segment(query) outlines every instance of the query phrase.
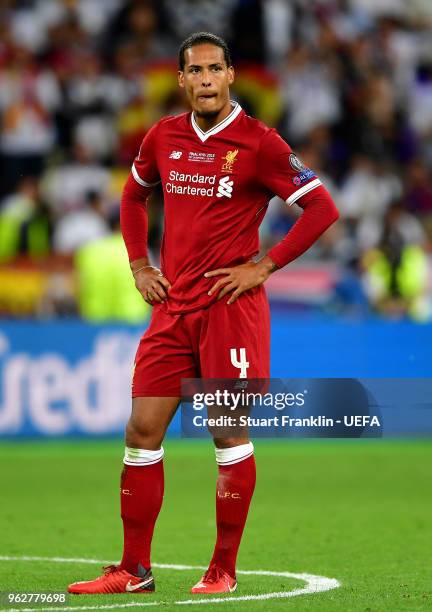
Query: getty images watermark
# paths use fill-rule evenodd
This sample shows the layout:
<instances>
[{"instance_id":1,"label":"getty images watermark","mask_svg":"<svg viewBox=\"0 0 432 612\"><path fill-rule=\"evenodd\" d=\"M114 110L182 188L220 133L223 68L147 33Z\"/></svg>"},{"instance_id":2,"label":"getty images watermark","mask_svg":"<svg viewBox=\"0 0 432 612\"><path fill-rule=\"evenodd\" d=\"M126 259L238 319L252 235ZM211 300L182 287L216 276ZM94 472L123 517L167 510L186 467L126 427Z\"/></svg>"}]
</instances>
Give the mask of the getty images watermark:
<instances>
[{"instance_id":1,"label":"getty images watermark","mask_svg":"<svg viewBox=\"0 0 432 612\"><path fill-rule=\"evenodd\" d=\"M195 414L192 418L192 422L195 427L235 428L240 427L255 427L264 428L293 427L297 428L332 427L336 424L342 424L347 427L363 427L370 424L371 427L380 427L380 422L378 416L345 414L342 419L335 419L324 415L294 416L287 414L272 414L272 416L263 416L262 409L268 409L272 412L277 411L281 412L288 408L305 406L308 389L301 392L252 393L245 390L234 392L224 389L217 389L213 392L195 392L192 397L192 406L195 411L201 411L205 408L220 409L223 413L216 416L213 409L213 416L206 416L202 414ZM240 413L252 410L256 410L256 416Z\"/></svg>"},{"instance_id":2,"label":"getty images watermark","mask_svg":"<svg viewBox=\"0 0 432 612\"><path fill-rule=\"evenodd\" d=\"M343 379L184 379L182 391L182 436L187 437L240 437L246 435L254 437L370 437L432 435L432 379Z\"/></svg>"}]
</instances>

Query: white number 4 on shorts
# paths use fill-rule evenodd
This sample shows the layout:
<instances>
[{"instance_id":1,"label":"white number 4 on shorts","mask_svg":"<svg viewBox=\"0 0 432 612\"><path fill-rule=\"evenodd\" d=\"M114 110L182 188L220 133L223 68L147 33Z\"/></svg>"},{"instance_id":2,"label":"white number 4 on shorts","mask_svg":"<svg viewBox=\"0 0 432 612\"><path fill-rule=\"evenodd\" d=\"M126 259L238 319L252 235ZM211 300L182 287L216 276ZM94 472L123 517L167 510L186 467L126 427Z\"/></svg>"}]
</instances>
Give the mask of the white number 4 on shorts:
<instances>
[{"instance_id":1,"label":"white number 4 on shorts","mask_svg":"<svg viewBox=\"0 0 432 612\"><path fill-rule=\"evenodd\" d=\"M246 358L246 348L239 348L240 359L237 358L237 348L231 348L230 353L231 361L232 365L240 370L239 378L247 378L247 368L249 367L249 363Z\"/></svg>"}]
</instances>

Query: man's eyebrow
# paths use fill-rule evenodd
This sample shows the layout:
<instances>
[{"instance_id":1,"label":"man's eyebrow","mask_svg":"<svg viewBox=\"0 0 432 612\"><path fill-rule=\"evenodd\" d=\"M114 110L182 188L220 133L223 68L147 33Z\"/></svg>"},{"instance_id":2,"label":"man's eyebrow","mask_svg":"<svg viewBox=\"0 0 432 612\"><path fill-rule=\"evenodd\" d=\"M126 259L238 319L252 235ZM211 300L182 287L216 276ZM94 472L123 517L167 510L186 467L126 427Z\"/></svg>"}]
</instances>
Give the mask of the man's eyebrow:
<instances>
[{"instance_id":1,"label":"man's eyebrow","mask_svg":"<svg viewBox=\"0 0 432 612\"><path fill-rule=\"evenodd\" d=\"M222 66L222 62L217 62L215 63L209 64L209 66L210 68L218 66ZM202 66L203 65L191 64L187 66L189 67L187 68L201 68Z\"/></svg>"}]
</instances>

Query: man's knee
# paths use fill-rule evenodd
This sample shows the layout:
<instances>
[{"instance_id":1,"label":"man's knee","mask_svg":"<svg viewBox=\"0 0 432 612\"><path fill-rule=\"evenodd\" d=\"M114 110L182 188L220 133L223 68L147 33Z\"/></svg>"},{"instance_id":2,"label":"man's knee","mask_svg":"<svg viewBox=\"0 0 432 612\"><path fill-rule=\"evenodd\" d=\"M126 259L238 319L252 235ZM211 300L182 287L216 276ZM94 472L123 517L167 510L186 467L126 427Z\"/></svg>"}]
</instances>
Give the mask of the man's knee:
<instances>
[{"instance_id":1,"label":"man's knee","mask_svg":"<svg viewBox=\"0 0 432 612\"><path fill-rule=\"evenodd\" d=\"M127 447L138 448L149 450L158 450L161 446L165 432L160 430L160 428L150 425L144 421L138 421L135 419L130 418L125 431L125 442Z\"/></svg>"},{"instance_id":2,"label":"man's knee","mask_svg":"<svg viewBox=\"0 0 432 612\"><path fill-rule=\"evenodd\" d=\"M239 437L223 438L214 437L214 443L216 447L220 449L231 448L237 446L243 445L248 443L249 439L247 437L237 438Z\"/></svg>"},{"instance_id":3,"label":"man's knee","mask_svg":"<svg viewBox=\"0 0 432 612\"><path fill-rule=\"evenodd\" d=\"M169 424L178 406L179 398L173 397L135 397L132 403L132 412L126 430L126 446L148 450L159 450Z\"/></svg>"}]
</instances>

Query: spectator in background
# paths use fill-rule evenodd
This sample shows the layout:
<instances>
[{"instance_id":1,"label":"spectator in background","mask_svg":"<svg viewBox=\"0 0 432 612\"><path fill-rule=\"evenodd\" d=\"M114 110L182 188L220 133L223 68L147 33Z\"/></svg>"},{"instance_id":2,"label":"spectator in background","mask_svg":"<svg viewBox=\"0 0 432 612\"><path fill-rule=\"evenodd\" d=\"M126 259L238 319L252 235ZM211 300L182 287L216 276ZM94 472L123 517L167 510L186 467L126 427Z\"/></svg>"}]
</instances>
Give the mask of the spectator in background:
<instances>
[{"instance_id":1,"label":"spectator in background","mask_svg":"<svg viewBox=\"0 0 432 612\"><path fill-rule=\"evenodd\" d=\"M56 134L53 114L60 104L60 94L56 80L50 71L40 69L35 60L25 47L16 45L10 51L10 61L0 68L0 108L1 118L0 141L0 168L2 180L0 189L3 194L13 190L20 175L40 176L47 157L55 144Z\"/></svg>"},{"instance_id":2,"label":"spectator in background","mask_svg":"<svg viewBox=\"0 0 432 612\"><path fill-rule=\"evenodd\" d=\"M287 118L286 133L297 143L305 139L314 127L323 123L333 125L340 119L341 110L336 76L331 65L322 61L313 51L310 47L303 43L299 43L291 51L284 66L281 77L281 88L287 111Z\"/></svg>"},{"instance_id":3,"label":"spectator in background","mask_svg":"<svg viewBox=\"0 0 432 612\"><path fill-rule=\"evenodd\" d=\"M111 218L112 234L90 242L78 249L75 260L78 284L78 298L79 312L83 318L95 322L114 321L118 320L133 323L141 323L148 318L151 310L135 287L134 280L130 273L129 261L120 230L119 212Z\"/></svg>"},{"instance_id":4,"label":"spectator in background","mask_svg":"<svg viewBox=\"0 0 432 612\"><path fill-rule=\"evenodd\" d=\"M0 210L0 262L6 262L11 261L20 255L27 255L34 258L47 257L51 251L52 220L48 208L40 197L37 180L33 177L22 177L18 184L16 192L6 198L2 203Z\"/></svg>"},{"instance_id":5,"label":"spectator in background","mask_svg":"<svg viewBox=\"0 0 432 612\"><path fill-rule=\"evenodd\" d=\"M423 247L425 236L420 224L413 216L406 212L401 201L397 201L390 206L384 218L381 237L376 248L366 252L363 259L365 271L365 279L367 291L371 302L378 312L385 315L398 318L406 315L418 320L429 319L431 312L431 305L426 296L428 275L427 260Z\"/></svg>"},{"instance_id":6,"label":"spectator in background","mask_svg":"<svg viewBox=\"0 0 432 612\"><path fill-rule=\"evenodd\" d=\"M32 53L44 53L50 45L50 39L54 31L62 36L64 44L71 42L68 35L71 31L72 23L76 34L80 31L80 35L74 40L77 47L82 37L98 39L103 33L109 21L123 0L99 0L30 0L18 1L9 2L10 7L9 16L13 36L15 40L21 40Z\"/></svg>"},{"instance_id":7,"label":"spectator in background","mask_svg":"<svg viewBox=\"0 0 432 612\"><path fill-rule=\"evenodd\" d=\"M165 23L170 29L176 43L187 36L194 31L204 31L208 30L216 34L224 34L228 37L232 35L231 24L233 14L240 0L219 0L217 3L212 0L176 0L176 3L169 0L162 0L162 5L164 13Z\"/></svg>"},{"instance_id":8,"label":"spectator in background","mask_svg":"<svg viewBox=\"0 0 432 612\"><path fill-rule=\"evenodd\" d=\"M430 244L432 244L432 173L430 169L422 158L416 158L407 166L406 173L406 189L405 198L407 210L418 217L422 223L426 232Z\"/></svg>"},{"instance_id":9,"label":"spectator in background","mask_svg":"<svg viewBox=\"0 0 432 612\"><path fill-rule=\"evenodd\" d=\"M106 33L104 41L104 53L107 58L112 58L113 51L126 42L133 44L139 57L142 66L156 59L171 57L175 54L175 46L172 39L166 33L168 24L164 24L165 28L160 26L162 11L161 3L153 0L129 0L122 3L118 11L114 16Z\"/></svg>"},{"instance_id":10,"label":"spectator in background","mask_svg":"<svg viewBox=\"0 0 432 612\"><path fill-rule=\"evenodd\" d=\"M116 114L130 99L134 92L135 88L131 87L113 74L105 71L101 57L91 49L83 49L76 52L74 73L68 81L65 91L65 97L71 124L73 124L73 137L92 153L93 157L102 160L110 160L117 141L115 127L115 120Z\"/></svg>"},{"instance_id":11,"label":"spectator in background","mask_svg":"<svg viewBox=\"0 0 432 612\"><path fill-rule=\"evenodd\" d=\"M358 155L353 158L351 166L339 192L339 204L342 217L347 221L354 241L353 245L357 251L357 255L374 246L378 243L382 225L382 220L391 202L400 197L402 192L402 186L399 178L390 165L378 160L373 160L365 155Z\"/></svg>"},{"instance_id":12,"label":"spectator in background","mask_svg":"<svg viewBox=\"0 0 432 612\"><path fill-rule=\"evenodd\" d=\"M229 14L227 26L225 28L225 34L229 36L235 65L240 67L242 59L254 64L264 65L271 47L266 44L265 19L265 5L269 3L262 0L251 0L245 1L239 0L232 2L226 0L220 5L224 5ZM289 34L289 30L283 35L282 42ZM210 22L209 30L213 31L213 23ZM271 33L272 40L276 37L276 32Z\"/></svg>"},{"instance_id":13,"label":"spectator in background","mask_svg":"<svg viewBox=\"0 0 432 612\"><path fill-rule=\"evenodd\" d=\"M432 136L432 61L429 63L424 63L419 65L414 81L411 85L409 93L409 110L410 122L418 134L423 138L431 140ZM430 162L432 159L432 147L429 146L428 155Z\"/></svg>"},{"instance_id":14,"label":"spectator in background","mask_svg":"<svg viewBox=\"0 0 432 612\"><path fill-rule=\"evenodd\" d=\"M10 57L10 50L13 45L13 40L10 25L4 13L0 13L0 67L2 67L9 61Z\"/></svg>"},{"instance_id":15,"label":"spectator in background","mask_svg":"<svg viewBox=\"0 0 432 612\"><path fill-rule=\"evenodd\" d=\"M75 142L72 152L72 157L61 165L50 168L42 178L42 187L43 193L55 217L59 218L67 212L83 208L86 203L86 197L89 192L94 192L106 194L109 186L110 174L107 169L97 162L92 151L79 142Z\"/></svg>"},{"instance_id":16,"label":"spectator in background","mask_svg":"<svg viewBox=\"0 0 432 612\"><path fill-rule=\"evenodd\" d=\"M266 59L269 66L276 69L282 64L287 55L292 43L294 16L295 9L293 3L289 3L284 0L268 0L262 3L262 12L263 34L265 41Z\"/></svg>"},{"instance_id":17,"label":"spectator in background","mask_svg":"<svg viewBox=\"0 0 432 612\"><path fill-rule=\"evenodd\" d=\"M78 210L72 211L65 214L58 222L55 229L53 240L53 244L55 252L63 254L72 254L80 247L90 242L95 241L105 236L109 233L109 227L105 218L104 211L104 201L100 193L93 191L89 191L86 195L86 205Z\"/></svg>"}]
</instances>

